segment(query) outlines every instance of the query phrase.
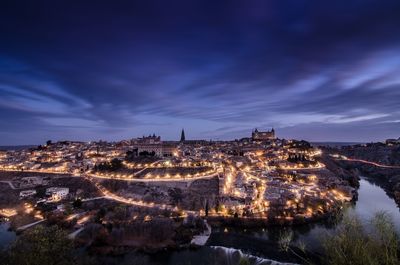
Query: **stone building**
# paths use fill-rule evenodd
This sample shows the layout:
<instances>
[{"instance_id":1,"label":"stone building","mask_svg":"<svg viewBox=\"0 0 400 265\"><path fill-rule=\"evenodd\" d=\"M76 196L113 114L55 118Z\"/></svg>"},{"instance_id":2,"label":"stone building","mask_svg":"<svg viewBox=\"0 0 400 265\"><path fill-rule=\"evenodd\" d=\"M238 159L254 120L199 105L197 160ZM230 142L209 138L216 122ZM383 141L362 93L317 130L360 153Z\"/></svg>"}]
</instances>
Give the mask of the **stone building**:
<instances>
[{"instance_id":1,"label":"stone building","mask_svg":"<svg viewBox=\"0 0 400 265\"><path fill-rule=\"evenodd\" d=\"M264 141L271 140L275 139L275 130L273 128L269 131L258 131L257 127L252 133L252 140L257 141Z\"/></svg>"},{"instance_id":2,"label":"stone building","mask_svg":"<svg viewBox=\"0 0 400 265\"><path fill-rule=\"evenodd\" d=\"M144 135L143 137L136 140L134 144L134 148L137 148L137 154L139 155L144 152L151 153L155 152L154 153L155 156L160 157L166 157L173 156L173 155L176 151L176 144L170 143L172 142L164 143L161 141L161 137L154 134L152 136L150 135L146 137Z\"/></svg>"}]
</instances>

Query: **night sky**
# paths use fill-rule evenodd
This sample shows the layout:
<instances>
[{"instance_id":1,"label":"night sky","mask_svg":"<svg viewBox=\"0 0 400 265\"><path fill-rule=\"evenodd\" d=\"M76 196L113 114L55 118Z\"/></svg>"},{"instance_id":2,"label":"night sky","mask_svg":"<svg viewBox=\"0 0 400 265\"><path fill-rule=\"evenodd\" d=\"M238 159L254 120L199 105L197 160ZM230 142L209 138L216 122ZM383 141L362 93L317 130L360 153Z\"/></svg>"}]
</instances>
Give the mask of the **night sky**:
<instances>
[{"instance_id":1,"label":"night sky","mask_svg":"<svg viewBox=\"0 0 400 265\"><path fill-rule=\"evenodd\" d=\"M38 144L48 140L120 140L156 133L166 140L178 140L183 127L188 139L233 139L249 136L253 128L266 129L274 127L279 137L303 139L315 141L372 141L400 137L400 1L375 0L345 1L284 1L280 0L206 1L148 1L23 1L0 1L0 145Z\"/></svg>"}]
</instances>

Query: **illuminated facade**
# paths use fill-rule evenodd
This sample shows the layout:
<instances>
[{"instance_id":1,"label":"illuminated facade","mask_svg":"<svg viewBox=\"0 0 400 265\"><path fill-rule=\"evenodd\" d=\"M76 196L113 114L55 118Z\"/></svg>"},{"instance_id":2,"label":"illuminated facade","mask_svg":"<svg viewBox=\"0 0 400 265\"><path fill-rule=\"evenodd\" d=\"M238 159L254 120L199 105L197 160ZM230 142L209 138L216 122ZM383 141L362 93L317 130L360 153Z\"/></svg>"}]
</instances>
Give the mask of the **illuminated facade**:
<instances>
[{"instance_id":1,"label":"illuminated facade","mask_svg":"<svg viewBox=\"0 0 400 265\"><path fill-rule=\"evenodd\" d=\"M258 129L255 129L252 133L252 139L255 141L262 141L271 140L275 139L275 129L274 131L273 127L271 131L258 131Z\"/></svg>"},{"instance_id":2,"label":"illuminated facade","mask_svg":"<svg viewBox=\"0 0 400 265\"><path fill-rule=\"evenodd\" d=\"M164 157L173 156L174 153L176 153L176 144L168 143L163 143L160 136L157 136L154 134L151 136L140 138L138 139L134 145L135 149L136 147L139 155L144 152L153 153L154 153L155 156L160 157Z\"/></svg>"}]
</instances>

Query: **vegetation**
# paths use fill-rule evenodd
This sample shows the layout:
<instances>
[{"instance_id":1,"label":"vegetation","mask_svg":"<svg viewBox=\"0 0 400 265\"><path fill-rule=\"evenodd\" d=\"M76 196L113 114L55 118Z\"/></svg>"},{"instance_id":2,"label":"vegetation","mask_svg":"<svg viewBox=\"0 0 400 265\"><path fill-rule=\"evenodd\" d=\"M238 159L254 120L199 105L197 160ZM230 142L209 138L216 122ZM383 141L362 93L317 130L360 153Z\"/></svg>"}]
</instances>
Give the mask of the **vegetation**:
<instances>
[{"instance_id":1,"label":"vegetation","mask_svg":"<svg viewBox=\"0 0 400 265\"><path fill-rule=\"evenodd\" d=\"M324 248L324 256L320 258L318 263L334 265L400 265L399 254L399 239L397 235L392 221L389 215L383 212L378 212L370 221L370 225L364 226L356 216L346 214L333 232L326 235L322 238L322 244ZM301 243L292 244L293 234L288 230L280 235L279 244L281 251L287 252L296 256L305 264L313 264L316 262L310 259L305 245Z\"/></svg>"},{"instance_id":2,"label":"vegetation","mask_svg":"<svg viewBox=\"0 0 400 265\"><path fill-rule=\"evenodd\" d=\"M76 208L81 208L82 206L82 200L78 198L78 199L75 200L72 204L73 207Z\"/></svg>"},{"instance_id":3,"label":"vegetation","mask_svg":"<svg viewBox=\"0 0 400 265\"><path fill-rule=\"evenodd\" d=\"M126 152L125 160L128 161L130 161L134 159L137 155L136 156L137 152L137 149L133 151L130 150Z\"/></svg>"},{"instance_id":4,"label":"vegetation","mask_svg":"<svg viewBox=\"0 0 400 265\"><path fill-rule=\"evenodd\" d=\"M245 257L241 257L239 261L239 264L237 265L250 265L250 263L249 259Z\"/></svg>"},{"instance_id":5,"label":"vegetation","mask_svg":"<svg viewBox=\"0 0 400 265\"><path fill-rule=\"evenodd\" d=\"M67 238L67 233L56 226L47 227L41 226L36 226L21 235L10 248L3 258L2 260L2 264L9 265L64 265L73 264L72 260L73 242Z\"/></svg>"},{"instance_id":6,"label":"vegetation","mask_svg":"<svg viewBox=\"0 0 400 265\"><path fill-rule=\"evenodd\" d=\"M149 152L147 151L141 151L143 152L139 152L139 156L146 157L154 157L156 155L154 151Z\"/></svg>"},{"instance_id":7,"label":"vegetation","mask_svg":"<svg viewBox=\"0 0 400 265\"><path fill-rule=\"evenodd\" d=\"M288 144L289 148L296 148L300 150L307 150L313 147L312 146L309 142L308 142L304 140L298 141L294 140Z\"/></svg>"},{"instance_id":8,"label":"vegetation","mask_svg":"<svg viewBox=\"0 0 400 265\"><path fill-rule=\"evenodd\" d=\"M392 265L400 264L398 255L399 247L399 242L392 222L389 216L383 212L378 212L371 221L371 231L367 231L356 216L346 216L336 230L334 234L328 235L323 242L328 264L338 265L357 264L369 264L373 265L377 264Z\"/></svg>"},{"instance_id":9,"label":"vegetation","mask_svg":"<svg viewBox=\"0 0 400 265\"><path fill-rule=\"evenodd\" d=\"M115 158L109 162L105 162L98 165L96 165L95 164L94 171L117 171L123 168L123 166L122 161L116 158Z\"/></svg>"},{"instance_id":10,"label":"vegetation","mask_svg":"<svg viewBox=\"0 0 400 265\"><path fill-rule=\"evenodd\" d=\"M295 163L302 163L308 165L308 164L312 165L316 165L317 162L313 160L310 160L306 155L302 154L290 154L288 158L287 159L288 162Z\"/></svg>"},{"instance_id":11,"label":"vegetation","mask_svg":"<svg viewBox=\"0 0 400 265\"><path fill-rule=\"evenodd\" d=\"M183 194L182 189L178 188L170 188L168 191L168 193L170 197L171 203L174 205L179 205L179 203L181 203L183 199Z\"/></svg>"}]
</instances>

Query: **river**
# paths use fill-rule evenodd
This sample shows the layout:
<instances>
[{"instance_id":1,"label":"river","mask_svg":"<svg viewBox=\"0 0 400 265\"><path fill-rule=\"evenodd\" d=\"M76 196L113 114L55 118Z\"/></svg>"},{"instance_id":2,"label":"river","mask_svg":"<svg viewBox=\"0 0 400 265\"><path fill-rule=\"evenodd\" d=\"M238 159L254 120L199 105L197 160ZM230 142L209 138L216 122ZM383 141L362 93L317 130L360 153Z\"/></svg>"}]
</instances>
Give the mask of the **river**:
<instances>
[{"instance_id":1,"label":"river","mask_svg":"<svg viewBox=\"0 0 400 265\"><path fill-rule=\"evenodd\" d=\"M163 264L170 265L204 265L208 264L229 265L237 264L237 262L243 254L250 255L251 264L263 265L264 264L282 264L273 262L272 260L283 262L300 262L298 258L289 255L285 252L280 251L277 242L281 234L289 231L293 236L293 242L297 243L302 242L305 244L307 250L317 253L321 251L321 237L334 229L334 223L327 221L323 222L310 224L289 228L275 227L271 227L267 229L226 229L223 227L214 230L206 246L194 250L168 251L158 253L154 255L145 255L133 254L127 255L116 263L115 257L110 264L117 264L122 261L128 261L138 264L159 265ZM400 235L400 212L393 199L387 196L383 189L364 178L360 180L360 188L357 202L346 209L350 214L357 214L367 227L369 221L377 211L385 211L390 214L394 222L396 229ZM1 224L0 229L0 246L4 246L12 241L16 236L11 232L7 232L7 224Z\"/></svg>"},{"instance_id":2,"label":"river","mask_svg":"<svg viewBox=\"0 0 400 265\"><path fill-rule=\"evenodd\" d=\"M9 223L7 222L2 218L0 218L0 249L4 248L9 245L9 244L15 240L16 236L15 232L10 231L8 230L9 226Z\"/></svg>"}]
</instances>

